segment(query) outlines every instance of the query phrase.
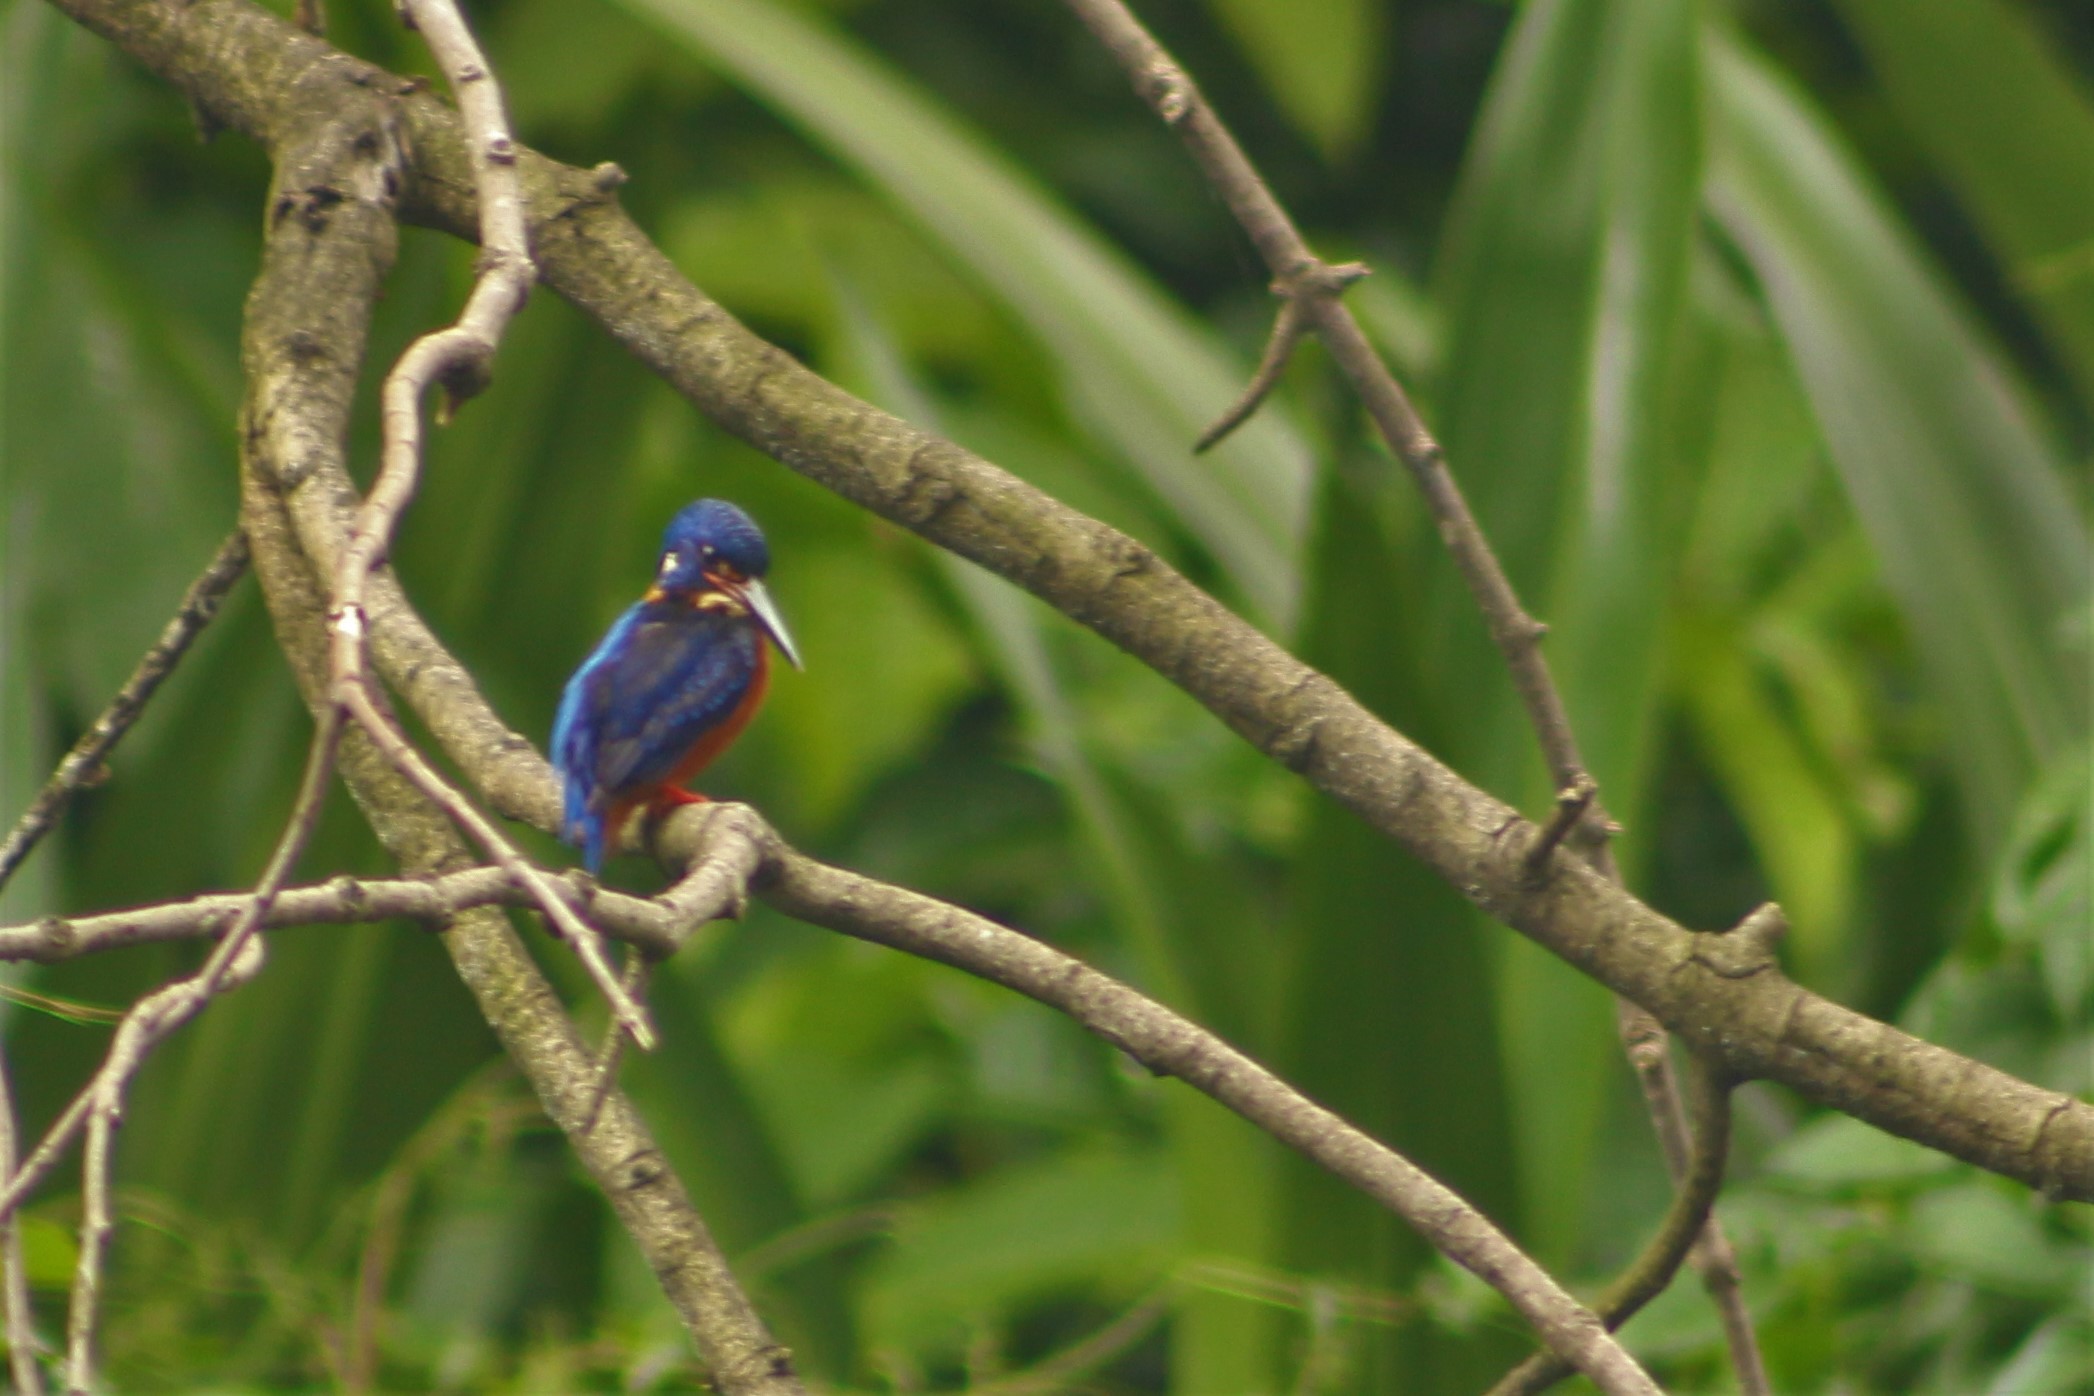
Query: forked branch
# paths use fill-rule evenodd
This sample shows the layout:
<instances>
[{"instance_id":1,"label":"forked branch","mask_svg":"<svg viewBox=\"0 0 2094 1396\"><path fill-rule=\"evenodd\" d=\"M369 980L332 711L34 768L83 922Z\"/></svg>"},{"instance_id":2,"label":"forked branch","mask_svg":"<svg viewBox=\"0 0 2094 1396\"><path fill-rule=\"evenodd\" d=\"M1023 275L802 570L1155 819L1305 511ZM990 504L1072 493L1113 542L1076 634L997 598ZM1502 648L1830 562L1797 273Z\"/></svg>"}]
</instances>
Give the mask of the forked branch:
<instances>
[{"instance_id":1,"label":"forked branch","mask_svg":"<svg viewBox=\"0 0 2094 1396\"><path fill-rule=\"evenodd\" d=\"M1337 295L1343 284L1316 255L1189 76L1137 20L1122 0L1067 0L1080 19L1119 61L1139 91L1182 138L1209 181L1253 242L1286 294L1280 325L1302 320L1319 336L1374 422L1386 445L1410 471L1507 667L1559 794L1558 808L1534 846L1530 872L1573 832L1584 835L1580 851L1601 874L1617 884L1622 880L1607 839L1614 828L1599 801L1541 646L1546 626L1527 613L1447 466L1442 451L1395 377ZM1622 1002L1618 1013L1624 1049L1632 1056L1657 1135L1665 1142L1677 1177L1689 1168L1675 1144L1689 1135L1661 1024L1640 1006ZM1703 1272L1731 1340L1732 1361L1747 1396L1766 1396L1766 1377L1727 1242L1711 1218ZM1246 415L1279 372L1270 348L1244 405ZM1654 1041L1657 1049L1636 1060L1637 1041Z\"/></svg>"}]
</instances>

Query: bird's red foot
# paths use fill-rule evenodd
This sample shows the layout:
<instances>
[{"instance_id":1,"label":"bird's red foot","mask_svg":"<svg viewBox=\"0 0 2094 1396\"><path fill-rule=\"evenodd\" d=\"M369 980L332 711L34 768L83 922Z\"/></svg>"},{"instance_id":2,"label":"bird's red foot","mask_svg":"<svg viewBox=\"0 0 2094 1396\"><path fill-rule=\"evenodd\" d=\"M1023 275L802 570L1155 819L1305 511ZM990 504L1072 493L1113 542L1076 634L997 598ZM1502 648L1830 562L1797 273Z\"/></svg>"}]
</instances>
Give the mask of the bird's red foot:
<instances>
[{"instance_id":1,"label":"bird's red foot","mask_svg":"<svg viewBox=\"0 0 2094 1396\"><path fill-rule=\"evenodd\" d=\"M666 809L684 805L711 803L710 798L704 794L672 786L666 786L661 789L654 802L658 809Z\"/></svg>"}]
</instances>

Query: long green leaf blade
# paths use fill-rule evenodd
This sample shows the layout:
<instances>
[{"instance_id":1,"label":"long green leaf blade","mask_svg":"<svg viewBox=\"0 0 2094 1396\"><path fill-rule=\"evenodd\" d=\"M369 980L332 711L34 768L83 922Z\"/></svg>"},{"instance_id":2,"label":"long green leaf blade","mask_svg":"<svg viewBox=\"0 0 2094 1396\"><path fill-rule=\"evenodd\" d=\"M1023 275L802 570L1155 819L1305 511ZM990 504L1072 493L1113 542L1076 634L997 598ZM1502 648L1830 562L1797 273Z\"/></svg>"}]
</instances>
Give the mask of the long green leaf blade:
<instances>
[{"instance_id":1,"label":"long green leaf blade","mask_svg":"<svg viewBox=\"0 0 2094 1396\"><path fill-rule=\"evenodd\" d=\"M1195 461L1188 444L1231 401L1241 377L1187 316L1097 235L909 83L839 36L788 8L748 0L624 0L768 103L896 201L1010 307L1054 356L1073 411L1171 507L1186 530L1214 555L1262 621L1284 627L1291 622L1299 586L1297 563L1312 465L1307 448L1281 414L1268 408L1220 448Z\"/></svg>"},{"instance_id":2,"label":"long green leaf blade","mask_svg":"<svg viewBox=\"0 0 2094 1396\"><path fill-rule=\"evenodd\" d=\"M1277 103L1328 156L1341 157L1360 141L1372 117L1393 6L1385 0L1208 0L1234 34L1247 60L1258 70Z\"/></svg>"},{"instance_id":3,"label":"long green leaf blade","mask_svg":"<svg viewBox=\"0 0 2094 1396\"><path fill-rule=\"evenodd\" d=\"M1763 61L1721 36L1711 43L1712 205L1757 274L1845 483L1957 738L1951 749L1973 828L1988 843L2002 836L2027 782L2084 724L2085 674L2068 658L2064 626L2087 592L2090 559L2086 527L2062 483L2061 463L2016 393L1997 354L1806 100Z\"/></svg>"},{"instance_id":4,"label":"long green leaf blade","mask_svg":"<svg viewBox=\"0 0 2094 1396\"><path fill-rule=\"evenodd\" d=\"M2048 48L2028 8L1995 0L1839 0L1839 6L1881 78L1894 110L1943 171L2005 265L2009 282L2034 309L2090 404L2094 404L2094 173L2094 101L2084 83Z\"/></svg>"}]
</instances>

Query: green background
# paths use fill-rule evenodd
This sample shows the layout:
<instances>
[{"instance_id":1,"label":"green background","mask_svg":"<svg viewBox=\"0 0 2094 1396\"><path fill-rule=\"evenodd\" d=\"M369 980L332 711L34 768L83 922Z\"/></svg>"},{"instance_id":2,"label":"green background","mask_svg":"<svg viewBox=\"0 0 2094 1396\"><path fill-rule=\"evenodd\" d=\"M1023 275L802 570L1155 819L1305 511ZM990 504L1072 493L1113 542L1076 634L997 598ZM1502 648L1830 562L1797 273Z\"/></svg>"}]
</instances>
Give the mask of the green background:
<instances>
[{"instance_id":1,"label":"green background","mask_svg":"<svg viewBox=\"0 0 2094 1396\"><path fill-rule=\"evenodd\" d=\"M1419 399L1547 641L1636 891L1691 926L1726 926L1769 895L1790 913L1789 971L1812 988L2055 1088L2089 1089L2088 497L2094 397L2094 19L2063 0L1176 0L1142 5L1327 257L1375 266L1348 299ZM544 734L565 675L645 581L662 521L700 493L740 500L771 533L774 589L809 661L708 781L820 856L966 904L1075 952L1194 1015L1464 1192L1576 1285L1600 1283L1656 1223L1667 1188L1598 988L1502 930L1129 659L1004 585L827 495L715 431L548 294L510 331L491 391L438 436L397 560L424 612L517 729ZM473 7L524 140L567 161L623 165L625 203L699 286L825 374L1138 536L1470 776L1531 812L1549 790L1501 667L1416 498L1313 346L1253 424L1201 459L1185 446L1244 380L1272 311L1261 267L1179 149L1063 7L1043 1L509 0ZM1478 1390L1526 1349L1516 1318L1382 1211L1210 1104L1005 991L758 911L708 932L655 980L665 1046L627 1079L766 1313L824 1389L1350 1392ZM119 1142L122 1225L104 1334L122 1390L254 1389L699 1390L685 1337L420 929L396 926L283 933L265 975L179 1035L143 1076ZM0 818L11 818L126 674L233 521L239 310L257 255L266 162L236 137L203 144L177 95L34 0L0 0ZM1745 1089L1724 1209L1778 1391L2066 1393L2094 1384L2087 1217L1761 1086ZM249 582L51 842L0 896L7 921L238 887L257 876L310 731ZM107 1028L9 1008L11 1078L31 1129L51 1119L107 1045ZM413 231L380 312L374 363L456 312L472 270L466 248ZM1627 1331L1670 1389L1731 1390L1713 1313L1689 1280ZM186 946L10 974L41 993L118 1006L198 960ZM41 1328L60 1335L79 1207L67 1176L25 1213ZM330 38L397 71L429 71L385 4L335 2ZM385 869L345 799L335 802L302 874ZM600 1018L564 954L545 965Z\"/></svg>"}]
</instances>

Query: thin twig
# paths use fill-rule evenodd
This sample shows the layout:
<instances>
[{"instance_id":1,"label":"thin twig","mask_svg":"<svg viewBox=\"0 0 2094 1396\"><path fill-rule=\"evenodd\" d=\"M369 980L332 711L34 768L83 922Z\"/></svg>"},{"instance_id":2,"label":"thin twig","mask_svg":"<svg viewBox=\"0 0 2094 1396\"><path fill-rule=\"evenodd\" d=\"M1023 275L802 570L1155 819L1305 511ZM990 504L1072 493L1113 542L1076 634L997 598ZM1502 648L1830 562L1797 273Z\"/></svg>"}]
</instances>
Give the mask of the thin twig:
<instances>
[{"instance_id":1,"label":"thin twig","mask_svg":"<svg viewBox=\"0 0 2094 1396\"><path fill-rule=\"evenodd\" d=\"M1641 1253L1591 1306L1610 1331L1616 1331L1668 1285L1701 1236L1723 1180L1731 1123L1731 1084L1697 1058L1689 1065L1695 1088L1695 1139L1707 1142L1694 1152L1692 1173L1677 1180L1673 1200L1659 1229ZM1527 1359L1492 1388L1488 1396L1533 1396L1572 1373L1553 1353L1541 1352Z\"/></svg>"},{"instance_id":2,"label":"thin twig","mask_svg":"<svg viewBox=\"0 0 2094 1396\"><path fill-rule=\"evenodd\" d=\"M579 916L557 890L552 879L524 859L512 844L470 800L445 782L377 706L364 682L352 681L338 693L345 708L377 746L424 796L437 805L525 889L566 939L611 1006L617 1021L642 1050L652 1050L659 1039L645 1011L626 991L606 960L601 935Z\"/></svg>"},{"instance_id":3,"label":"thin twig","mask_svg":"<svg viewBox=\"0 0 2094 1396\"><path fill-rule=\"evenodd\" d=\"M1195 439L1192 449L1195 454L1203 453L1220 442L1251 416L1281 379L1295 349L1307 328L1307 320L1299 303L1294 297L1285 297L1276 315L1258 366L1242 394Z\"/></svg>"},{"instance_id":4,"label":"thin twig","mask_svg":"<svg viewBox=\"0 0 2094 1396\"><path fill-rule=\"evenodd\" d=\"M254 934L269 916L282 881L317 821L326 778L342 728L337 714L316 733L293 812L269 866L254 892L232 899L231 924L204 966L188 979L167 986L138 1003L127 1013L95 1078L70 1102L0 1192L0 1218L9 1217L52 1169L88 1123L97 1098L97 1088L105 1078L124 1079L133 1074L153 1045L196 1013L210 997L259 971L260 963L236 978L230 971Z\"/></svg>"},{"instance_id":5,"label":"thin twig","mask_svg":"<svg viewBox=\"0 0 2094 1396\"><path fill-rule=\"evenodd\" d=\"M94 1389L93 1342L100 1295L102 1259L114 1218L109 1204L114 1130L122 1117L126 1090L156 1046L221 993L250 980L260 972L265 959L258 927L317 825L342 730L340 715L331 709L324 714L310 746L306 767L286 826L251 898L196 974L166 986L138 1002L119 1026L101 1068L75 1101L88 1135L83 1172L84 1211L68 1326L68 1389L83 1392ZM71 1109L45 1138L53 1142L77 1113ZM10 1206L18 1204L19 1177L8 1189Z\"/></svg>"},{"instance_id":6,"label":"thin twig","mask_svg":"<svg viewBox=\"0 0 2094 1396\"><path fill-rule=\"evenodd\" d=\"M1540 879L1554 851L1581 821L1591 806L1597 793L1596 788L1588 778L1558 792L1554 808L1548 821L1541 826L1537 835L1524 857L1526 872L1530 879Z\"/></svg>"},{"instance_id":7,"label":"thin twig","mask_svg":"<svg viewBox=\"0 0 2094 1396\"><path fill-rule=\"evenodd\" d=\"M585 1134L593 1131L604 1104L616 1083L627 1038L614 1018L598 1051L597 1081L580 1127ZM629 947L621 987L630 999L643 1000L652 964L642 952Z\"/></svg>"},{"instance_id":8,"label":"thin twig","mask_svg":"<svg viewBox=\"0 0 2094 1396\"><path fill-rule=\"evenodd\" d=\"M20 1228L14 1215L0 1217L0 1301L5 1307L5 1334L9 1349L10 1370L18 1396L42 1396L43 1385ZM18 1126L4 1059L0 1059L0 1185L10 1180L15 1166Z\"/></svg>"},{"instance_id":9,"label":"thin twig","mask_svg":"<svg viewBox=\"0 0 2094 1396\"><path fill-rule=\"evenodd\" d=\"M83 1208L78 1257L68 1311L67 1391L85 1393L95 1389L93 1353L106 1241L115 1224L110 1199L113 1133L120 1100L112 1098L99 1103L90 1111L83 1169Z\"/></svg>"},{"instance_id":10,"label":"thin twig","mask_svg":"<svg viewBox=\"0 0 2094 1396\"><path fill-rule=\"evenodd\" d=\"M383 444L379 474L363 503L335 572L332 603L334 696L400 770L528 889L577 955L627 1033L642 1050L651 1050L657 1037L644 1012L622 988L604 955L601 939L470 803L421 758L384 713L366 664L366 587L372 571L388 554L398 520L418 487L422 453L421 400L430 386L441 384L448 397L439 419L487 384L490 361L509 323L522 308L536 275L528 246L515 146L492 71L452 0L403 0L401 19L423 35L455 93L470 139L479 202L482 255L478 279L456 324L416 339L389 373L381 393Z\"/></svg>"},{"instance_id":11,"label":"thin twig","mask_svg":"<svg viewBox=\"0 0 2094 1396\"><path fill-rule=\"evenodd\" d=\"M339 628L334 663L337 686L360 679L363 673L363 597L369 574L387 554L400 515L417 490L421 462L421 398L430 386L441 381L456 403L485 384L490 360L507 326L522 307L536 274L529 252L515 151L497 82L452 0L403 0L401 18L424 37L453 90L469 142L479 210L482 257L479 275L456 324L418 338L403 354L383 385L381 403L383 442L379 474L361 508L335 577L332 611L357 620Z\"/></svg>"},{"instance_id":12,"label":"thin twig","mask_svg":"<svg viewBox=\"0 0 2094 1396\"><path fill-rule=\"evenodd\" d=\"M49 1174L78 1137L87 1118L91 1101L84 1089L71 1101L0 1191L0 1218L12 1218L22 1202Z\"/></svg>"},{"instance_id":13,"label":"thin twig","mask_svg":"<svg viewBox=\"0 0 2094 1396\"><path fill-rule=\"evenodd\" d=\"M263 929L400 920L439 923L477 906L536 907L540 896L503 869L489 865L429 878L360 879L343 876L322 883L282 889L259 921ZM252 900L252 893L221 893L74 918L47 917L35 922L0 926L0 960L50 963L129 946L218 936ZM618 939L657 956L672 953L698 924L740 916L744 894L730 879L748 875L728 870L725 853L704 863L700 874L720 886L703 888L704 898L677 895L682 883L650 901L603 889L591 889L585 903L572 881L540 870L558 896L571 900Z\"/></svg>"},{"instance_id":14,"label":"thin twig","mask_svg":"<svg viewBox=\"0 0 2094 1396\"><path fill-rule=\"evenodd\" d=\"M248 568L248 549L244 535L236 532L227 538L206 568L188 588L174 616L108 706L62 760L47 783L0 846L0 888L4 885L40 840L53 827L78 792L100 780L107 757L143 711L150 698L217 613L224 596Z\"/></svg>"},{"instance_id":15,"label":"thin twig","mask_svg":"<svg viewBox=\"0 0 2094 1396\"><path fill-rule=\"evenodd\" d=\"M1362 262L1331 266L1318 261L1294 274L1273 281L1271 289L1282 300L1256 371L1241 396L1196 439L1191 450L1199 455L1220 442L1251 416L1281 379L1296 347L1309 325L1304 303L1314 296L1335 296L1370 272Z\"/></svg>"},{"instance_id":16,"label":"thin twig","mask_svg":"<svg viewBox=\"0 0 2094 1396\"><path fill-rule=\"evenodd\" d=\"M1302 311L1367 410L1388 447L1410 471L1512 677L1557 790L1583 789L1591 783L1563 702L1539 643L1547 628L1527 613L1446 465L1443 450L1337 293L1300 296ZM1080 19L1125 68L1139 92L1179 134L1203 172L1255 245L1274 276L1284 280L1325 268L1192 80L1119 0L1067 0ZM1684 1110L1666 1053L1641 1071L1654 1127L1662 1139L1682 1131ZM1734 1338L1751 1334L1734 1267L1726 1278L1708 1286ZM1584 852L1591 865L1618 885L1622 879L1605 834L1614 827L1595 796L1590 802L1591 825L1601 833ZM1733 1362L1747 1396L1766 1396L1753 1374L1764 1370L1754 1343L1733 1347ZM1712 1217L1707 1255L1716 1264L1729 1249Z\"/></svg>"}]
</instances>

